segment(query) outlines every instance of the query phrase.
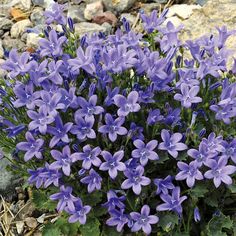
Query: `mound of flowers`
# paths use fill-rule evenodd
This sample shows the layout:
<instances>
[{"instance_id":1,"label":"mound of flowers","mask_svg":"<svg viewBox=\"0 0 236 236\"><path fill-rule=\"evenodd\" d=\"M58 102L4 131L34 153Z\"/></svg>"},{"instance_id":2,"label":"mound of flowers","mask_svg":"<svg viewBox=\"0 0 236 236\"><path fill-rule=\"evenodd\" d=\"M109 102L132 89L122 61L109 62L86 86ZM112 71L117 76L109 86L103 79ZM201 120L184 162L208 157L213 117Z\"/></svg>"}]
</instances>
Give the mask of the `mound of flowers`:
<instances>
[{"instance_id":1,"label":"mound of flowers","mask_svg":"<svg viewBox=\"0 0 236 236\"><path fill-rule=\"evenodd\" d=\"M9 72L7 76L1 80L1 134L0 144L4 153L11 153L14 170L19 173L44 194L50 203L56 202L58 212L71 223L79 222L78 230L84 235L90 235L87 230L96 227L91 235L114 235L138 232L146 234L177 235L207 235L232 233L235 209L235 197L236 150L236 84L235 80L236 62L231 68L227 68L227 62L231 52L225 46L226 39L235 31L227 31L226 27L218 28L218 35L205 36L194 41L181 42L178 38L178 33L183 27L175 28L171 22L164 23L167 9L158 18L156 10L150 16L140 13L145 33L141 34L133 31L128 21L123 19L123 26L110 36L103 33L85 35L79 38L74 32L74 26L72 20L63 16L63 7L55 3L52 12L45 12L47 26L39 43L39 48L33 53L26 52L19 54L16 49L10 51L8 60L1 67ZM54 29L52 23L61 24L63 31L59 32Z\"/></svg>"}]
</instances>

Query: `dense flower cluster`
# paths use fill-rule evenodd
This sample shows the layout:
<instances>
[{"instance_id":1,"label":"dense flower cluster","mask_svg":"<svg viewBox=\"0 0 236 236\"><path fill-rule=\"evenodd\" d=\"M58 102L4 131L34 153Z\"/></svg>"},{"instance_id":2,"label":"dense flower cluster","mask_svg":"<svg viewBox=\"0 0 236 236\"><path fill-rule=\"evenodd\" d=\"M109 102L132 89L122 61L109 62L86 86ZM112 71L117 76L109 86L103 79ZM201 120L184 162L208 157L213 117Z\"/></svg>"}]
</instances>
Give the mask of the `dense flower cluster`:
<instances>
[{"instance_id":1,"label":"dense flower cluster","mask_svg":"<svg viewBox=\"0 0 236 236\"><path fill-rule=\"evenodd\" d=\"M106 223L120 231L130 229L133 233L142 230L145 234L150 234L154 225L157 229L161 211L174 211L181 220L183 216L183 205L192 197L185 194L198 183L203 181L217 188L221 185L232 185L232 176L236 171L236 138L229 135L235 135L236 99L236 83L233 79L236 63L230 72L227 71L227 57L230 53L225 47L225 41L233 32L228 32L225 27L219 28L217 36L205 36L195 41L188 41L184 44L176 37L181 28L175 28L172 23L163 24L167 10L158 18L156 10L150 16L140 13L144 28L149 35L134 32L130 27L128 21L123 20L123 30L119 29L112 35L99 34L85 35L78 40L74 32L73 22L62 15L63 7L55 3L52 12L45 13L48 24L55 22L63 25L63 32L59 32L48 26L36 52L32 53L25 52L21 55L15 50L10 51L9 58L2 66L8 73L7 83L3 86L1 106L3 111L5 106L13 110L12 114L1 113L1 127L17 143L15 153L21 162L24 158L25 164L35 163L28 168L29 182L39 188L49 188L53 186L54 192L49 198L57 203L57 210L67 212L71 223L78 221L82 224L86 224L86 217L92 214L93 206L86 205L84 195L89 198L90 194L101 192L105 194L99 204L107 209L108 217ZM195 221L201 220L196 200L193 204ZM183 50L189 50L192 57L184 58ZM234 129L234 133L227 131L229 123Z\"/></svg>"}]
</instances>

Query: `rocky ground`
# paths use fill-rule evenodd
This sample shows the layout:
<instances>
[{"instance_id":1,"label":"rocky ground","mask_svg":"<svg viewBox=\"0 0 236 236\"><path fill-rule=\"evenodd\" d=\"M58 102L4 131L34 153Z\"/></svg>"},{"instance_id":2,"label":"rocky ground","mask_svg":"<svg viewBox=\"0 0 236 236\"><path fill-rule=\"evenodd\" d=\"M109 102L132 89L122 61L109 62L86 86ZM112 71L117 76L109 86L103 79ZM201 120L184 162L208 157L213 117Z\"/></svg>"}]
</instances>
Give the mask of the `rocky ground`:
<instances>
[{"instance_id":1,"label":"rocky ground","mask_svg":"<svg viewBox=\"0 0 236 236\"><path fill-rule=\"evenodd\" d=\"M137 22L137 14L141 8L147 13L155 9L160 10L165 7L169 7L168 19L176 26L183 24L184 28L181 33L181 40L193 39L205 34L216 32L215 26L220 26L225 25L230 29L236 29L236 0L151 0L142 1L134 0L69 0L71 1L58 0L59 3L66 3L67 7L65 13L73 19L75 23L75 29L78 34L83 34L87 32L97 32L95 31L111 32L117 25L120 19L124 17L130 21L131 25L135 25L136 30L140 30L140 26ZM37 46L40 32L44 26L43 12L48 9L55 0L0 0L0 63L4 61L7 54L11 48L16 48L20 50L31 50ZM19 198L19 188L16 192L14 188L19 182L17 178L7 171L6 167L9 163L5 158L0 161L0 195L8 196L8 201L10 196L17 199L14 204L0 199L0 222L4 222L8 226L10 221L15 221L15 214L20 215L20 213L14 213L15 207L19 210L26 204L25 200ZM34 224L40 224L36 218L32 219L31 213L25 216L29 218L28 221L22 220L18 217L18 225L14 224L16 231L20 231L22 227L28 227L31 233ZM235 36L228 39L228 46L236 51ZM0 77L4 76L4 71L0 70ZM1 229L6 226L0 225Z\"/></svg>"}]
</instances>

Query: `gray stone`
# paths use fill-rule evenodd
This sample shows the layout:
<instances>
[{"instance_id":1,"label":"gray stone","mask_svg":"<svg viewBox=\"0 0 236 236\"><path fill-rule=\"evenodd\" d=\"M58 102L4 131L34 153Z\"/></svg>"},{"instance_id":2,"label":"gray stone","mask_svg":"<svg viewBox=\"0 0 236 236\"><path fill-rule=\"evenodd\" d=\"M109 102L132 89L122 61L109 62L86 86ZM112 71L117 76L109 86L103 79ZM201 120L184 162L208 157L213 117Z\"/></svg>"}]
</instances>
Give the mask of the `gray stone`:
<instances>
[{"instance_id":1,"label":"gray stone","mask_svg":"<svg viewBox=\"0 0 236 236\"><path fill-rule=\"evenodd\" d=\"M229 30L235 30L236 18L236 4L234 0L210 0L200 9L195 10L191 16L187 20L183 20L182 23L185 26L181 32L180 37L182 41L193 40L207 34L217 34L216 26L220 27L226 25ZM226 46L230 49L232 49L234 53L234 57L236 57L236 47L235 43L236 39L236 35L234 34L227 39ZM228 64L232 63L230 60Z\"/></svg>"},{"instance_id":2,"label":"gray stone","mask_svg":"<svg viewBox=\"0 0 236 236\"><path fill-rule=\"evenodd\" d=\"M168 14L167 12L167 17L177 16L182 19L187 19L192 15L194 10L199 9L201 9L201 6L199 5L195 5L179 4L175 4L177 5L172 5L169 9Z\"/></svg>"},{"instance_id":3,"label":"gray stone","mask_svg":"<svg viewBox=\"0 0 236 236\"><path fill-rule=\"evenodd\" d=\"M165 4L169 1L167 0L153 0L153 2L161 4Z\"/></svg>"},{"instance_id":4,"label":"gray stone","mask_svg":"<svg viewBox=\"0 0 236 236\"><path fill-rule=\"evenodd\" d=\"M31 6L31 0L21 0L20 3L22 9L28 11L26 10L30 10Z\"/></svg>"},{"instance_id":5,"label":"gray stone","mask_svg":"<svg viewBox=\"0 0 236 236\"><path fill-rule=\"evenodd\" d=\"M27 47L31 47L35 48L38 47L38 43L41 37L40 38L39 34L33 33L28 33L27 36L26 43Z\"/></svg>"},{"instance_id":6,"label":"gray stone","mask_svg":"<svg viewBox=\"0 0 236 236\"><path fill-rule=\"evenodd\" d=\"M11 26L12 28L13 23L10 19L4 18L0 18L0 29L2 30L6 30L4 31L10 30Z\"/></svg>"},{"instance_id":7,"label":"gray stone","mask_svg":"<svg viewBox=\"0 0 236 236\"><path fill-rule=\"evenodd\" d=\"M45 19L44 21L43 9L38 7L39 8L35 8L32 12L30 16L30 19L34 25L37 25L44 24Z\"/></svg>"},{"instance_id":8,"label":"gray stone","mask_svg":"<svg viewBox=\"0 0 236 236\"><path fill-rule=\"evenodd\" d=\"M93 3L91 3L86 5L86 7L84 11L84 15L85 19L90 20L94 19L92 18L99 14L103 13L103 6L102 1L97 1Z\"/></svg>"},{"instance_id":9,"label":"gray stone","mask_svg":"<svg viewBox=\"0 0 236 236\"><path fill-rule=\"evenodd\" d=\"M78 35L83 35L83 34L88 33L101 32L99 31L103 32L107 32L107 24L105 27L101 25L101 26L95 23L83 22L79 23L76 23L75 26L75 33L80 34Z\"/></svg>"},{"instance_id":10,"label":"gray stone","mask_svg":"<svg viewBox=\"0 0 236 236\"><path fill-rule=\"evenodd\" d=\"M2 45L2 41L0 39L0 58L3 58L4 56L4 50Z\"/></svg>"},{"instance_id":11,"label":"gray stone","mask_svg":"<svg viewBox=\"0 0 236 236\"><path fill-rule=\"evenodd\" d=\"M78 5L80 6L76 5L72 5L68 7L67 17L71 17L73 19L74 23L77 23L86 21L86 19L84 17L84 13L85 5Z\"/></svg>"},{"instance_id":12,"label":"gray stone","mask_svg":"<svg viewBox=\"0 0 236 236\"><path fill-rule=\"evenodd\" d=\"M44 7L44 3L45 5L44 0L32 0L33 5L38 6Z\"/></svg>"},{"instance_id":13,"label":"gray stone","mask_svg":"<svg viewBox=\"0 0 236 236\"><path fill-rule=\"evenodd\" d=\"M2 69L1 70L1 65L0 68L0 78L3 78L6 74L7 76L7 71ZM5 63L5 60L4 59L0 59L0 66L4 61ZM0 161L1 163L1 159Z\"/></svg>"},{"instance_id":14,"label":"gray stone","mask_svg":"<svg viewBox=\"0 0 236 236\"><path fill-rule=\"evenodd\" d=\"M11 189L13 178L14 180L14 175L10 172L6 170L6 167L10 164L10 160L9 162L6 158L0 160L0 193L4 193L7 192L10 187Z\"/></svg>"},{"instance_id":15,"label":"gray stone","mask_svg":"<svg viewBox=\"0 0 236 236\"><path fill-rule=\"evenodd\" d=\"M128 10L133 6L136 1L137 0L103 0L103 3L106 9L106 10L111 11L116 13L120 13Z\"/></svg>"},{"instance_id":16,"label":"gray stone","mask_svg":"<svg viewBox=\"0 0 236 236\"><path fill-rule=\"evenodd\" d=\"M120 15L120 20L123 20L121 19L126 18L126 20L128 20L132 26L136 20L136 16L133 15L129 13L124 13Z\"/></svg>"},{"instance_id":17,"label":"gray stone","mask_svg":"<svg viewBox=\"0 0 236 236\"><path fill-rule=\"evenodd\" d=\"M14 24L11 29L11 37L13 38L17 38L21 36L23 34L27 27L28 27L32 26L32 22L28 19L27 19L20 21Z\"/></svg>"},{"instance_id":18,"label":"gray stone","mask_svg":"<svg viewBox=\"0 0 236 236\"><path fill-rule=\"evenodd\" d=\"M148 14L152 12L154 10L159 10L161 5L158 3L151 3L149 4L144 4L143 3L142 8L146 14Z\"/></svg>"},{"instance_id":19,"label":"gray stone","mask_svg":"<svg viewBox=\"0 0 236 236\"><path fill-rule=\"evenodd\" d=\"M14 39L9 36L5 36L3 40L2 39L3 46L5 50L11 50L13 48L17 48L19 50L23 50L25 48L25 44L20 40L18 39Z\"/></svg>"}]
</instances>

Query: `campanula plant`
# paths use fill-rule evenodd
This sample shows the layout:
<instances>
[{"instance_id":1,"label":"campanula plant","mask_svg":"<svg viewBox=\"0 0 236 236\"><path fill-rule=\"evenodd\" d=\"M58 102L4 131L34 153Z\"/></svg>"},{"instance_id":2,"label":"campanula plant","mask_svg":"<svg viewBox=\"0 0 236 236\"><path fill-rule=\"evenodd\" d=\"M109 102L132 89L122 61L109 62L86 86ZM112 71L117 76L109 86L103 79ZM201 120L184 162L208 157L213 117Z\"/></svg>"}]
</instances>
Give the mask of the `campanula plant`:
<instances>
[{"instance_id":1,"label":"campanula plant","mask_svg":"<svg viewBox=\"0 0 236 236\"><path fill-rule=\"evenodd\" d=\"M233 235L235 206L236 142L236 60L231 68L227 63L231 52L225 46L226 39L236 32L228 31L226 27L218 28L218 35L205 36L193 41L181 42L177 36L182 27L175 28L171 22L165 24L166 9L159 17L156 10L150 16L140 12L144 30L142 34L132 30L127 20L123 20L123 26L113 34L96 33L80 36L76 35L73 21L64 17L63 12L64 6L55 3L51 11L45 12L47 26L35 52L18 53L16 49L10 51L8 60L0 66L9 73L1 80L0 121L0 143L3 153L12 153L11 161L15 171L19 171L29 185L34 185L37 190L34 196L35 205L39 207L41 198L45 199L44 208L57 211L63 219L77 227L74 234L91 235L179 235ZM63 32L56 31L50 24L62 25ZM61 227L60 232L65 234Z\"/></svg>"}]
</instances>

